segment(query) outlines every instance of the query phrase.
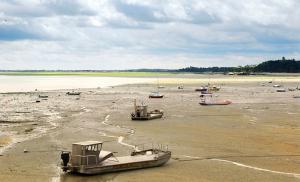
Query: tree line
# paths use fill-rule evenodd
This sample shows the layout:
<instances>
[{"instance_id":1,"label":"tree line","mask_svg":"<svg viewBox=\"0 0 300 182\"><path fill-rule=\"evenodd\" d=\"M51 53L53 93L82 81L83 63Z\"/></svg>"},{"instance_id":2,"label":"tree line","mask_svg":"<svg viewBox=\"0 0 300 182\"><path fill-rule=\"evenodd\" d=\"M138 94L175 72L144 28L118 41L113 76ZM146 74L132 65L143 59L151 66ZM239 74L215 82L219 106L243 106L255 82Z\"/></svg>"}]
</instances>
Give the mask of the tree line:
<instances>
[{"instance_id":1,"label":"tree line","mask_svg":"<svg viewBox=\"0 0 300 182\"><path fill-rule=\"evenodd\" d=\"M220 72L224 73L229 72L237 72L246 74L249 73L269 72L272 73L300 73L300 61L296 61L295 59L287 59L284 57L280 60L271 60L261 63L257 65L250 65L235 67L210 67L206 68L202 67L190 67L179 69L178 68L177 72L191 72L195 73L214 72Z\"/></svg>"}]
</instances>

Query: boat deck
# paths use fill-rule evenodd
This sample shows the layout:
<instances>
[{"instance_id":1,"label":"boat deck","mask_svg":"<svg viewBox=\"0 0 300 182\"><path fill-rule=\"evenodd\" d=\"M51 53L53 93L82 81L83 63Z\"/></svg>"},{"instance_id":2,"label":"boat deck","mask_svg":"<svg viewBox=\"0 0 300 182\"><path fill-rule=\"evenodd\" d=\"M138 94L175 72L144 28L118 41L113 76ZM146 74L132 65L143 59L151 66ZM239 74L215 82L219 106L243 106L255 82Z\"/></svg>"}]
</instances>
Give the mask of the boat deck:
<instances>
[{"instance_id":1,"label":"boat deck","mask_svg":"<svg viewBox=\"0 0 300 182\"><path fill-rule=\"evenodd\" d=\"M149 155L145 155L131 156L127 156L112 158L108 159L101 163L106 166L108 165L123 164L133 163L136 162L142 162L146 161L155 160L155 157L158 155L153 154Z\"/></svg>"}]
</instances>

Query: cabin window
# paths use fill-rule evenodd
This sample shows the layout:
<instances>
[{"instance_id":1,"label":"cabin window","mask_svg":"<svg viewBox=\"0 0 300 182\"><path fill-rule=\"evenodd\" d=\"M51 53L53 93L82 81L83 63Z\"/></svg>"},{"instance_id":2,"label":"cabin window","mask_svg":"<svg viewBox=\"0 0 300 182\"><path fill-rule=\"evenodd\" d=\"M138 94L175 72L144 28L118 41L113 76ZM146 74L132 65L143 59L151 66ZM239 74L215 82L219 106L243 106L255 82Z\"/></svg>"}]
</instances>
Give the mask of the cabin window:
<instances>
[{"instance_id":1,"label":"cabin window","mask_svg":"<svg viewBox=\"0 0 300 182\"><path fill-rule=\"evenodd\" d=\"M90 146L86 146L86 151L98 151L98 145L88 145Z\"/></svg>"}]
</instances>

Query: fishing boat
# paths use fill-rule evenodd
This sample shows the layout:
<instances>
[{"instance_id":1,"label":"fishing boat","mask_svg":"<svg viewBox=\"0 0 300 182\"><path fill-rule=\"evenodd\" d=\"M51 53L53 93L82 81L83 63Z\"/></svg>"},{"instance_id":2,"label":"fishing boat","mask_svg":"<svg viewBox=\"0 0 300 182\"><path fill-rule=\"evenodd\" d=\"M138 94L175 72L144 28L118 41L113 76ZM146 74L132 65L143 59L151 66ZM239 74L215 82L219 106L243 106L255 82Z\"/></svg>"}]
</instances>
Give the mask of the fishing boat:
<instances>
[{"instance_id":1,"label":"fishing boat","mask_svg":"<svg viewBox=\"0 0 300 182\"><path fill-rule=\"evenodd\" d=\"M146 105L136 105L136 99L134 102L134 111L135 112L131 113L131 119L134 120L150 120L155 119L162 118L163 114L163 111L161 110L155 110L148 112L148 106Z\"/></svg>"},{"instance_id":2,"label":"fishing boat","mask_svg":"<svg viewBox=\"0 0 300 182\"><path fill-rule=\"evenodd\" d=\"M71 91L73 92L68 92L65 94L70 95L80 95L81 93L82 92L77 92Z\"/></svg>"},{"instance_id":3,"label":"fishing boat","mask_svg":"<svg viewBox=\"0 0 300 182\"><path fill-rule=\"evenodd\" d=\"M293 96L293 98L298 98L296 99L300 98L300 96Z\"/></svg>"},{"instance_id":4,"label":"fishing boat","mask_svg":"<svg viewBox=\"0 0 300 182\"><path fill-rule=\"evenodd\" d=\"M48 98L48 96L46 95L40 95L37 97L42 98Z\"/></svg>"},{"instance_id":5,"label":"fishing boat","mask_svg":"<svg viewBox=\"0 0 300 182\"><path fill-rule=\"evenodd\" d=\"M149 98L162 98L165 96L161 94L157 91L158 92L154 92L150 93Z\"/></svg>"},{"instance_id":6,"label":"fishing boat","mask_svg":"<svg viewBox=\"0 0 300 182\"><path fill-rule=\"evenodd\" d=\"M74 173L85 174L89 175L116 172L129 170L149 168L152 167L158 167L163 165L168 162L171 157L171 152L167 150L161 149L155 149L153 148L145 150L139 151L133 151L130 155L126 156L118 157L114 156L114 152L102 150L103 142L97 141L85 141L72 144L72 152L68 151L62 151L61 155L62 163L61 169L65 172L69 172Z\"/></svg>"},{"instance_id":7,"label":"fishing boat","mask_svg":"<svg viewBox=\"0 0 300 182\"><path fill-rule=\"evenodd\" d=\"M220 101L209 101L203 100L198 104L206 106L213 105L228 105L232 103L232 102L228 100Z\"/></svg>"}]
</instances>

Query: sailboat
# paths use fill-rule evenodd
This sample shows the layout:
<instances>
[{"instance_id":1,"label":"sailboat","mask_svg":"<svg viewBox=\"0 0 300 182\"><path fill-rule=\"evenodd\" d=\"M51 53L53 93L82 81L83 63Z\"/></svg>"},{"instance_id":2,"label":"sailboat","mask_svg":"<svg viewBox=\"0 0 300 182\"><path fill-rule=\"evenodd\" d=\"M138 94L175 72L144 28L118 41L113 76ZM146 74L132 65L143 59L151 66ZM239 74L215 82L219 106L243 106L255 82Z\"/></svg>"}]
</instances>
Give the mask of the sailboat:
<instances>
[{"instance_id":1,"label":"sailboat","mask_svg":"<svg viewBox=\"0 0 300 182\"><path fill-rule=\"evenodd\" d=\"M156 92L152 92L149 94L149 98L162 98L165 96L159 93L159 88L165 88L163 86L159 86L158 77L157 79L157 91Z\"/></svg>"}]
</instances>

